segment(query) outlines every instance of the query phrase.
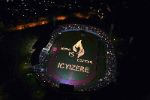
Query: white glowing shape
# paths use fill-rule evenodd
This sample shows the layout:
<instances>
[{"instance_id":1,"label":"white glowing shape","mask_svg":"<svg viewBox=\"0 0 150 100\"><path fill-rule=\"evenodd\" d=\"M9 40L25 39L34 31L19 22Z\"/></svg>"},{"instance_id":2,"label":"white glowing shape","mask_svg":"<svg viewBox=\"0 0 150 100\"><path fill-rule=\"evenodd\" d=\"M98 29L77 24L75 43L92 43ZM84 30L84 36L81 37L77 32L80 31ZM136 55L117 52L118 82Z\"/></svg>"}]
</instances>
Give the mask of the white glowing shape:
<instances>
[{"instance_id":1,"label":"white glowing shape","mask_svg":"<svg viewBox=\"0 0 150 100\"><path fill-rule=\"evenodd\" d=\"M83 41L81 40L79 40L73 47L73 51L77 53L77 59L78 58L84 55L85 51L84 50L81 42ZM79 48L79 51L77 52L77 48Z\"/></svg>"}]
</instances>

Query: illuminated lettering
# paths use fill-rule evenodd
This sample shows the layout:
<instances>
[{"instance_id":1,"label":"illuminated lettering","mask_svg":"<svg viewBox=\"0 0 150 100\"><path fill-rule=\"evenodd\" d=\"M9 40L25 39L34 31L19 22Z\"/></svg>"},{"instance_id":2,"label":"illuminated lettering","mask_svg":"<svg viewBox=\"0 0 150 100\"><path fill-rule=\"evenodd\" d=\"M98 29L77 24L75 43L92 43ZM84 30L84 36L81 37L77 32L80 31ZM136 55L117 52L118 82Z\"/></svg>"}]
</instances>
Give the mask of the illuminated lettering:
<instances>
[{"instance_id":1,"label":"illuminated lettering","mask_svg":"<svg viewBox=\"0 0 150 100\"><path fill-rule=\"evenodd\" d=\"M74 57L74 52L69 52L69 56L72 57Z\"/></svg>"},{"instance_id":2,"label":"illuminated lettering","mask_svg":"<svg viewBox=\"0 0 150 100\"><path fill-rule=\"evenodd\" d=\"M86 73L89 73L89 67L86 67L73 64L61 63L59 61L57 68L69 70L74 71Z\"/></svg>"},{"instance_id":3,"label":"illuminated lettering","mask_svg":"<svg viewBox=\"0 0 150 100\"><path fill-rule=\"evenodd\" d=\"M88 64L92 64L92 61L87 60L83 59L77 59L77 62L87 63Z\"/></svg>"},{"instance_id":4,"label":"illuminated lettering","mask_svg":"<svg viewBox=\"0 0 150 100\"><path fill-rule=\"evenodd\" d=\"M61 47L61 50L66 51L71 51L71 49L69 48Z\"/></svg>"},{"instance_id":5,"label":"illuminated lettering","mask_svg":"<svg viewBox=\"0 0 150 100\"><path fill-rule=\"evenodd\" d=\"M68 64L66 64L66 69L69 69L70 65Z\"/></svg>"},{"instance_id":6,"label":"illuminated lettering","mask_svg":"<svg viewBox=\"0 0 150 100\"><path fill-rule=\"evenodd\" d=\"M64 68L64 65L63 67L64 63L58 63L57 69L58 68Z\"/></svg>"},{"instance_id":7,"label":"illuminated lettering","mask_svg":"<svg viewBox=\"0 0 150 100\"><path fill-rule=\"evenodd\" d=\"M91 64L94 64L92 63L94 62L90 61Z\"/></svg>"},{"instance_id":8,"label":"illuminated lettering","mask_svg":"<svg viewBox=\"0 0 150 100\"><path fill-rule=\"evenodd\" d=\"M87 67L85 67L85 72L88 73L89 73L89 68Z\"/></svg>"},{"instance_id":9,"label":"illuminated lettering","mask_svg":"<svg viewBox=\"0 0 150 100\"><path fill-rule=\"evenodd\" d=\"M87 60L83 60L86 62L84 63L89 63L91 62Z\"/></svg>"},{"instance_id":10,"label":"illuminated lettering","mask_svg":"<svg viewBox=\"0 0 150 100\"><path fill-rule=\"evenodd\" d=\"M77 64L76 71L80 71L80 66L79 67Z\"/></svg>"},{"instance_id":11,"label":"illuminated lettering","mask_svg":"<svg viewBox=\"0 0 150 100\"><path fill-rule=\"evenodd\" d=\"M81 62L81 60L79 59L77 59L77 62Z\"/></svg>"},{"instance_id":12,"label":"illuminated lettering","mask_svg":"<svg viewBox=\"0 0 150 100\"><path fill-rule=\"evenodd\" d=\"M78 71L76 69L76 65L72 65L71 70Z\"/></svg>"},{"instance_id":13,"label":"illuminated lettering","mask_svg":"<svg viewBox=\"0 0 150 100\"><path fill-rule=\"evenodd\" d=\"M83 65L82 67L81 65L80 70L81 72L85 72L84 69Z\"/></svg>"},{"instance_id":14,"label":"illuminated lettering","mask_svg":"<svg viewBox=\"0 0 150 100\"><path fill-rule=\"evenodd\" d=\"M74 46L73 44L72 50L73 48L73 52L70 48L62 47L61 46L61 50L64 51L68 51L68 55L73 58L76 57L77 54L77 58L76 61L81 63L92 64L93 64L93 62L89 60L85 59L80 59L80 57L84 55L85 52L83 46L81 42L83 41L81 40L79 40ZM66 68L67 69L70 67L67 65ZM79 49L79 50L78 51L78 49ZM60 65L60 67L61 67L61 66ZM82 68L81 69L82 71Z\"/></svg>"}]
</instances>

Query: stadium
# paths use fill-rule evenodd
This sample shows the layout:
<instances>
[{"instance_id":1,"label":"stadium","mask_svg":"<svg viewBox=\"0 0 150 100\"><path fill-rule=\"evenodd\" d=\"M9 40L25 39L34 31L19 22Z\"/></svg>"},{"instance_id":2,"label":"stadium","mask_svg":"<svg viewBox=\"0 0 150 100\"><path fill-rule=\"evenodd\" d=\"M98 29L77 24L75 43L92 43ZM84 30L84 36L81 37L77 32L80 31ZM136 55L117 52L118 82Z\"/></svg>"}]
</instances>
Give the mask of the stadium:
<instances>
[{"instance_id":1,"label":"stadium","mask_svg":"<svg viewBox=\"0 0 150 100\"><path fill-rule=\"evenodd\" d=\"M91 91L104 86L108 84L115 79L115 69L116 63L115 59L114 48L111 41L107 35L100 29L91 26L79 24L68 24L63 26L59 26L59 28L53 32L51 37L45 48L43 48L40 54L39 59L39 64L34 66L34 68L33 68L42 81L47 82L48 82L54 86L59 86L59 84L72 85L74 86L75 91ZM54 82L51 81L53 80Z\"/></svg>"},{"instance_id":2,"label":"stadium","mask_svg":"<svg viewBox=\"0 0 150 100\"><path fill-rule=\"evenodd\" d=\"M100 100L98 99L106 100L150 100L149 69L145 55L148 55L148 45L146 33L148 33L148 22L149 16L147 15L149 11L149 1L147 0L104 0L1 0L0 3L0 65L1 68L0 73L0 100Z\"/></svg>"}]
</instances>

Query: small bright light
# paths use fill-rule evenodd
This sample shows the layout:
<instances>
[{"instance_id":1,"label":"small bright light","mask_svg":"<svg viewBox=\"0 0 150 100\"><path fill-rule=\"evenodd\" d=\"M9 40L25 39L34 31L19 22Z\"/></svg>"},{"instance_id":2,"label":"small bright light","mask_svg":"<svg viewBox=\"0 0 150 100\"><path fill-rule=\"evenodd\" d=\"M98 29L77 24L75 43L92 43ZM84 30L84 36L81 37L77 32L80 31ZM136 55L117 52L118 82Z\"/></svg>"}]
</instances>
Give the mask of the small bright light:
<instances>
[{"instance_id":1,"label":"small bright light","mask_svg":"<svg viewBox=\"0 0 150 100\"><path fill-rule=\"evenodd\" d=\"M66 18L66 16L57 16L56 19L59 20L65 20Z\"/></svg>"}]
</instances>

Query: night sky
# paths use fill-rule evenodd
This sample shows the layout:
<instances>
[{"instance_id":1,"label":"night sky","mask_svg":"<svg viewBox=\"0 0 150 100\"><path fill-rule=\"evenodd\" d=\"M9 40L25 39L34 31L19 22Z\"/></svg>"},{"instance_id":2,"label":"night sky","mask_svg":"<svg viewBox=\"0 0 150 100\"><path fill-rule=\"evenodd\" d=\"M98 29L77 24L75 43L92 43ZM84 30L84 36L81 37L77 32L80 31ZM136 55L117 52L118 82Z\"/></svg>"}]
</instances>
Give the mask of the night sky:
<instances>
[{"instance_id":1,"label":"night sky","mask_svg":"<svg viewBox=\"0 0 150 100\"><path fill-rule=\"evenodd\" d=\"M47 99L78 100L96 100L100 99L105 100L150 100L150 93L149 62L148 51L149 46L148 42L149 38L148 36L149 30L149 13L150 1L146 0L79 0L14 0L0 0L0 69L0 100L43 100ZM59 25L68 24L76 23L85 24L94 26L99 27L109 34L108 35L112 38L115 49L115 51L117 62L117 70L116 81L105 87L94 92L88 93L72 93L70 87L65 86L60 90L54 89L45 84L42 83L35 78L35 76L28 66L32 66L29 63L35 64L38 60L37 56L43 47L45 47L50 37L51 32Z\"/></svg>"}]
</instances>

